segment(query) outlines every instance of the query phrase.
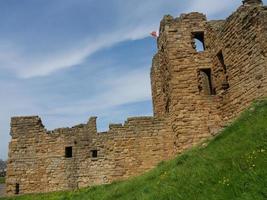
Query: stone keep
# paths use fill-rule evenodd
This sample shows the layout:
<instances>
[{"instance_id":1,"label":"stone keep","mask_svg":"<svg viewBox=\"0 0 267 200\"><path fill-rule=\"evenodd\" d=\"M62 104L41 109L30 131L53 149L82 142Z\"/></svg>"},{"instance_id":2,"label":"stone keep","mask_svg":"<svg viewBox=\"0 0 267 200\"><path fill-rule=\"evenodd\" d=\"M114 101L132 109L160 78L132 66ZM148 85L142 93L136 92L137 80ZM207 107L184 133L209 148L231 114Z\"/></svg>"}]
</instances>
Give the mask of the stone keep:
<instances>
[{"instance_id":1,"label":"stone keep","mask_svg":"<svg viewBox=\"0 0 267 200\"><path fill-rule=\"evenodd\" d=\"M238 116L253 100L267 96L267 7L263 5L261 0L244 0L242 5L230 16L225 20L207 21L206 16L200 13L182 14L178 19L168 15L163 18L160 25L160 33L158 39L158 53L154 56L151 71L151 81L154 116L129 118L124 124L110 124L108 132L98 133L96 127L96 117L91 117L87 123L70 128L62 128L51 131L47 131L38 116L26 117L15 117L11 119L11 141L9 145L9 156L7 172L6 191L8 195L56 191L74 189L94 185L110 183L116 180L123 180L133 176L139 175L153 168L161 161L171 159L176 155L209 137L216 135L221 129Z\"/></svg>"}]
</instances>

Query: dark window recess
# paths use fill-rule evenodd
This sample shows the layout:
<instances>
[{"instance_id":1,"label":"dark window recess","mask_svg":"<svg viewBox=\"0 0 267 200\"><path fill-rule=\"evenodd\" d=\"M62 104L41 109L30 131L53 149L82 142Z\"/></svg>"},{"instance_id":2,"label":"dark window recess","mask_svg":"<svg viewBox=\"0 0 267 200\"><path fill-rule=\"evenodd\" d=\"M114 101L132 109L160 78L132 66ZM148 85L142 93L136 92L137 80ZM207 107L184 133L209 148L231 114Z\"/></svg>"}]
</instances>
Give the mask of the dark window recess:
<instances>
[{"instance_id":1,"label":"dark window recess","mask_svg":"<svg viewBox=\"0 0 267 200\"><path fill-rule=\"evenodd\" d=\"M20 186L17 182L15 186L15 193L16 195L20 193Z\"/></svg>"},{"instance_id":2,"label":"dark window recess","mask_svg":"<svg viewBox=\"0 0 267 200\"><path fill-rule=\"evenodd\" d=\"M96 150L91 150L91 157L93 158L97 158L98 156L98 151Z\"/></svg>"},{"instance_id":3,"label":"dark window recess","mask_svg":"<svg viewBox=\"0 0 267 200\"><path fill-rule=\"evenodd\" d=\"M223 77L222 88L226 90L227 89L229 88L228 77L227 69L224 61L224 57L222 51L220 51L217 55L218 60L221 68L222 68L224 74L223 75L224 79Z\"/></svg>"},{"instance_id":4,"label":"dark window recess","mask_svg":"<svg viewBox=\"0 0 267 200\"><path fill-rule=\"evenodd\" d=\"M216 92L212 85L211 70L212 69L209 68L205 69L200 69L199 74L199 81L200 79L199 88L200 92L206 95L215 95L216 93Z\"/></svg>"},{"instance_id":5,"label":"dark window recess","mask_svg":"<svg viewBox=\"0 0 267 200\"><path fill-rule=\"evenodd\" d=\"M192 33L193 41L193 47L197 52L201 52L205 50L204 34L204 32L194 32Z\"/></svg>"},{"instance_id":6,"label":"dark window recess","mask_svg":"<svg viewBox=\"0 0 267 200\"><path fill-rule=\"evenodd\" d=\"M71 158L72 156L72 147L66 147L65 150L65 157L67 158Z\"/></svg>"},{"instance_id":7,"label":"dark window recess","mask_svg":"<svg viewBox=\"0 0 267 200\"><path fill-rule=\"evenodd\" d=\"M168 97L165 107L165 113L169 113L170 109L169 111L170 103L170 99Z\"/></svg>"}]
</instances>

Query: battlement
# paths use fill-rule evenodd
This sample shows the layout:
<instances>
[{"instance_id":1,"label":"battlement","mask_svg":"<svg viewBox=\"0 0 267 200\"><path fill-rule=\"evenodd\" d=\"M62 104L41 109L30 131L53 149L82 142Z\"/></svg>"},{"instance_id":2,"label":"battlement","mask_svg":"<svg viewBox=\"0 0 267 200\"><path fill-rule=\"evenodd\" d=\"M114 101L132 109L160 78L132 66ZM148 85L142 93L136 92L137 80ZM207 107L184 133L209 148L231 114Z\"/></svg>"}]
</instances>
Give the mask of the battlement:
<instances>
[{"instance_id":1,"label":"battlement","mask_svg":"<svg viewBox=\"0 0 267 200\"><path fill-rule=\"evenodd\" d=\"M14 138L16 138L20 136L20 135L24 137L25 136L29 134L37 134L44 131L44 127L41 120L38 116L29 116L27 117L15 117L11 118L11 130L10 135Z\"/></svg>"},{"instance_id":2,"label":"battlement","mask_svg":"<svg viewBox=\"0 0 267 200\"><path fill-rule=\"evenodd\" d=\"M41 123L41 119L37 116L23 116L21 117L12 117L11 120L11 125L17 126L18 125L32 125L39 124Z\"/></svg>"},{"instance_id":3,"label":"battlement","mask_svg":"<svg viewBox=\"0 0 267 200\"><path fill-rule=\"evenodd\" d=\"M7 174L7 192L10 196L18 192L22 194L27 193L46 192L79 188L93 185L110 183L116 180L121 180L141 174L157 165L160 161L169 159L206 139L215 135L234 119L256 99L267 96L267 8L263 5L261 0L244 0L242 5L230 16L224 20L217 20L207 21L205 14L194 12L175 18L169 15L164 16L160 24L159 35L157 41L158 51L153 59L151 71L151 84L154 116L146 117L130 117L122 124L109 124L109 130L103 133L97 132L96 117L91 117L86 124L77 125L71 128L63 128L47 131L38 116L26 117L15 117L11 119L11 134L12 138L9 147L9 158Z\"/></svg>"}]
</instances>

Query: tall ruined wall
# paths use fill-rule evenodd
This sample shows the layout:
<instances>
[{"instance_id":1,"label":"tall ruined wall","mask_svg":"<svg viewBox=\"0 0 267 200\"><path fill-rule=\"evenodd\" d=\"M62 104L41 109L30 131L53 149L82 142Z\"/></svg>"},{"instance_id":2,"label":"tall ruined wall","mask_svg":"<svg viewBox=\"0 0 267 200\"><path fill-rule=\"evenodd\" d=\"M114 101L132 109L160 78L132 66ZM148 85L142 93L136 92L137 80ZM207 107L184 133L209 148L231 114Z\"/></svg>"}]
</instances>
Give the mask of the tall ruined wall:
<instances>
[{"instance_id":1,"label":"tall ruined wall","mask_svg":"<svg viewBox=\"0 0 267 200\"><path fill-rule=\"evenodd\" d=\"M225 122L235 118L242 111L254 100L261 97L267 96L266 87L267 76L266 37L267 32L266 29L267 23L266 8L258 1L244 1L245 5L241 6L238 10L227 19L222 27L216 30L216 27L214 23L209 23L210 27L208 34L207 44L211 50L213 65L212 64L214 83L214 87L217 91L217 95L221 101L220 109L222 114L222 120ZM228 83L226 89L222 88Z\"/></svg>"},{"instance_id":2,"label":"tall ruined wall","mask_svg":"<svg viewBox=\"0 0 267 200\"><path fill-rule=\"evenodd\" d=\"M157 40L158 44L158 53L154 56L151 71L151 82L154 117L144 117L130 118L123 124L111 124L109 131L104 133L98 133L96 127L96 117L90 118L87 124L83 124L70 128L57 129L53 131L46 131L39 117L16 117L11 119L11 134L12 138L9 147L9 156L7 174L7 191L8 195L73 189L92 185L108 183L138 175L156 166L160 161L168 159L207 138L218 133L218 131L233 119L255 99L267 96L267 8L263 6L260 0L244 0L243 5L226 20L207 21L206 16L200 13L182 14L178 19L168 15L163 18L160 25L160 34ZM203 49L198 49L196 39L203 43Z\"/></svg>"},{"instance_id":3,"label":"tall ruined wall","mask_svg":"<svg viewBox=\"0 0 267 200\"><path fill-rule=\"evenodd\" d=\"M11 195L16 193L16 184L19 189L20 194L26 193L47 192L61 190L74 189L99 184L109 183L115 180L125 179L143 173L155 166L162 160L169 159L173 156L173 148L170 148L173 140L171 135L165 127L165 121L162 119L156 119L152 117L129 118L124 124L110 125L110 130L105 133L97 133L95 118L91 118L87 124L83 124L70 128L58 129L49 132L45 130L39 117L21 117L13 118L11 124L12 128L11 132L12 138L9 148L9 155L7 181L7 193ZM70 147L72 148L72 156L68 158L65 151ZM97 156L93 157L93 151L97 151Z\"/></svg>"},{"instance_id":4,"label":"tall ruined wall","mask_svg":"<svg viewBox=\"0 0 267 200\"><path fill-rule=\"evenodd\" d=\"M174 18L170 16L165 16L161 23L160 31L160 35L158 39L158 52L155 57L151 71L152 89L154 113L157 116L163 116L168 117L175 137L176 151L179 152L190 147L203 139L216 133L229 122L237 116L254 100L262 97L267 96L267 79L266 75L267 71L266 48L267 42L266 19L266 8L260 0L246 0L238 10L225 20L207 21L205 15L198 13L183 14L178 18ZM195 38L203 42L204 49L200 51L196 47Z\"/></svg>"},{"instance_id":5,"label":"tall ruined wall","mask_svg":"<svg viewBox=\"0 0 267 200\"><path fill-rule=\"evenodd\" d=\"M160 32L160 36L158 39L158 47L159 51L155 58L166 61L160 65L154 62L151 72L151 77L152 83L157 84L157 79L161 78L160 84L157 88L152 86L152 91L155 115L160 117L164 113L168 117L175 139L176 151L180 152L186 149L217 132L222 127L220 111L217 109L218 103L217 95L207 94L207 88L203 87L201 75L201 70L212 69L212 61L209 49L206 46L204 51L198 52L195 46L194 37L202 33L205 37L207 30L207 21L205 15L198 13L182 14L181 17L175 19L170 16L165 16L161 23Z\"/></svg>"}]
</instances>

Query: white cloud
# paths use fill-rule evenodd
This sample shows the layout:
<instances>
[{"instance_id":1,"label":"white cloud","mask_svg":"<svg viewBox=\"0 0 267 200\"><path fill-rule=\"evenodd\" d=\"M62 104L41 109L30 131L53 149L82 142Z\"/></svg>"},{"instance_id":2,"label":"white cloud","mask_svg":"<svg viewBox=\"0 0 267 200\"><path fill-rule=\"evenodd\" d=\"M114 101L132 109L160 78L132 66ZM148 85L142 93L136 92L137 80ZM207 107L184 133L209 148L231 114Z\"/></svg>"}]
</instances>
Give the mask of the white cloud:
<instances>
[{"instance_id":1,"label":"white cloud","mask_svg":"<svg viewBox=\"0 0 267 200\"><path fill-rule=\"evenodd\" d=\"M118 31L114 31L108 34L103 34L95 38L91 38L86 40L86 45L81 46L77 47L71 47L67 50L61 49L56 52L44 52L44 55L38 56L33 56L33 57L26 52L18 51L19 48L13 48L13 51L4 47L0 48L0 63L2 67L8 68L14 71L19 77L24 78L29 78L39 76L45 76L55 71L77 65L83 63L86 58L91 55L97 51L111 46L117 43L128 40L134 40L142 38L149 36L150 30L153 30L154 25L139 25L141 26L123 28Z\"/></svg>"},{"instance_id":2,"label":"white cloud","mask_svg":"<svg viewBox=\"0 0 267 200\"><path fill-rule=\"evenodd\" d=\"M120 73L103 80L100 78L97 82L101 83L104 90L93 96L89 99L84 99L80 101L75 102L70 105L66 105L63 107L52 109L48 112L44 112L45 115L55 115L57 114L70 115L74 113L77 115L86 113L90 112L92 113L96 112L100 113L104 110L113 108L117 106L144 101L151 100L151 93L149 73L149 67L145 67L138 70L130 71L124 74Z\"/></svg>"},{"instance_id":3,"label":"white cloud","mask_svg":"<svg viewBox=\"0 0 267 200\"><path fill-rule=\"evenodd\" d=\"M211 0L192 0L194 1L190 1L188 8L186 11L187 12L191 12L195 11L204 13L205 14L206 14L212 18L214 16L223 13L221 12L227 13L231 8L231 11L235 11L233 9L237 7L239 5L241 5L241 0L225 0L221 1Z\"/></svg>"},{"instance_id":4,"label":"white cloud","mask_svg":"<svg viewBox=\"0 0 267 200\"><path fill-rule=\"evenodd\" d=\"M12 41L7 45L0 45L0 67L5 67L15 72L20 78L29 78L39 76L45 76L62 69L71 67L83 63L87 57L98 51L123 41L140 39L148 36L151 31L158 28L160 18L162 17L160 13L164 10L169 10L167 8L177 7L177 15L180 2L167 2L163 0L154 1L148 0L144 2L138 1L128 2L122 1L116 2L121 8L119 12L120 19L118 28L111 29L100 34L91 36L88 38L76 38L77 42L77 45L70 46L65 49L61 48L48 52L42 51L40 46L40 53L36 55L35 52L22 51L25 49L18 44L14 45ZM191 0L189 4L187 12L196 11L207 13L211 16L215 14L223 11L230 7L234 4L232 0L219 1L207 0ZM131 11L134 5L134 12Z\"/></svg>"},{"instance_id":5,"label":"white cloud","mask_svg":"<svg viewBox=\"0 0 267 200\"><path fill-rule=\"evenodd\" d=\"M29 52L29 49L25 48L19 44L14 45L12 40L6 45L0 45L0 68L3 67L7 68L14 72L21 78L29 78L39 76L46 76L56 71L83 63L87 57L98 51L123 41L140 39L146 37L148 37L150 32L158 27L159 19L153 17L157 14L157 9L161 6L164 1L160 1L157 3L150 1L147 3L140 3L140 9L136 9L136 12L130 12L129 7L125 10L128 4L123 2L120 15L119 28L115 28L107 31L106 30L99 34L95 33L87 38L74 38L78 43L66 48L59 48L55 49L50 52L42 51L41 47L36 51L41 51L37 54L34 52ZM155 9L151 14L144 12L149 6ZM139 18L145 19L140 22Z\"/></svg>"}]
</instances>

